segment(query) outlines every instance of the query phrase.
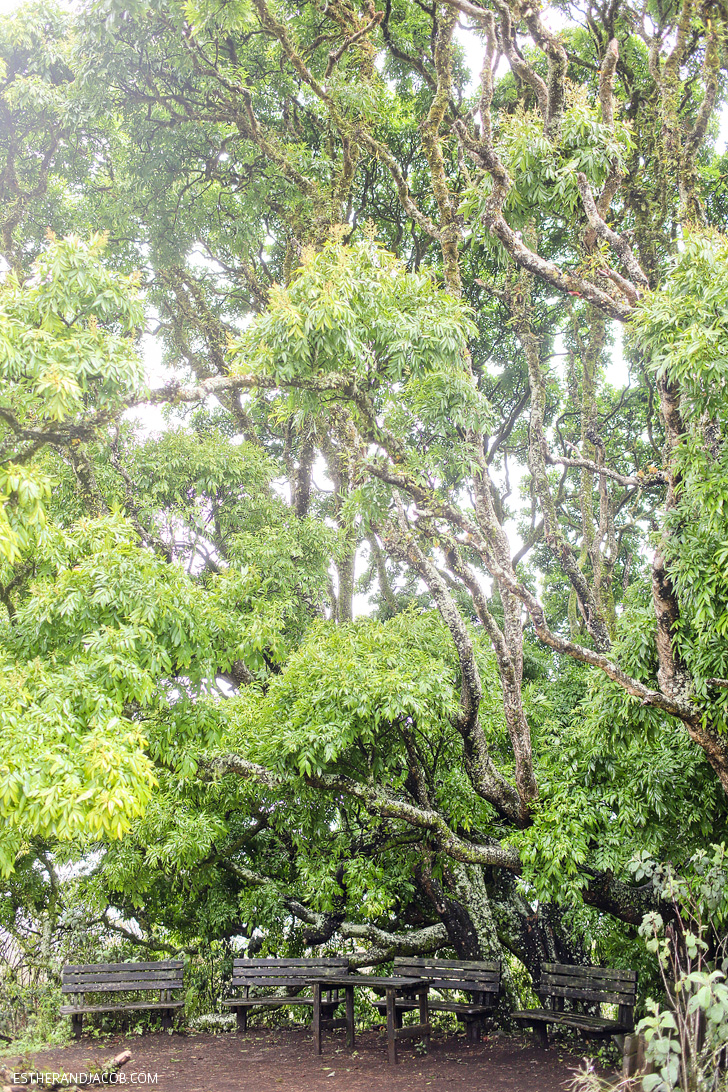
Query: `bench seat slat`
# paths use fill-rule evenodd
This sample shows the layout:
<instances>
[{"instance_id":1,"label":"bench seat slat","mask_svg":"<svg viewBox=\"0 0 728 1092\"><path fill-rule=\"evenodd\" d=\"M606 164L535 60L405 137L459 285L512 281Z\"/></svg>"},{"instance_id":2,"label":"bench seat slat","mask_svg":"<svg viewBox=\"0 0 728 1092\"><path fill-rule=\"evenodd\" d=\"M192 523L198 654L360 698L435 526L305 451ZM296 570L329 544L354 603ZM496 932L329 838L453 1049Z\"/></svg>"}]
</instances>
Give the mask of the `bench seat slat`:
<instances>
[{"instance_id":1,"label":"bench seat slat","mask_svg":"<svg viewBox=\"0 0 728 1092\"><path fill-rule=\"evenodd\" d=\"M525 1010L512 1013L513 1019L527 1023L556 1023L582 1030L603 1032L608 1035L631 1030L631 1029L615 1020L611 1020L579 1013L563 1013L545 1009Z\"/></svg>"},{"instance_id":2,"label":"bench seat slat","mask_svg":"<svg viewBox=\"0 0 728 1092\"><path fill-rule=\"evenodd\" d=\"M440 1001L429 999L428 1004L428 1011L443 1011L475 1016L488 1014L493 1010L487 1006L477 1005L472 1005L465 1003ZM395 1002L396 1008L408 1011L418 1010L418 1002L398 998ZM375 1002L374 1007L382 1013L386 1013L386 1001Z\"/></svg>"},{"instance_id":3,"label":"bench seat slat","mask_svg":"<svg viewBox=\"0 0 728 1092\"><path fill-rule=\"evenodd\" d=\"M271 1006L272 1005L283 1006L294 1005L313 1005L313 998L309 996L297 997L268 995L267 996L244 998L234 998L222 1001L223 1005L229 1007L251 1007L259 1005ZM343 1003L343 997L340 1002L336 1002L336 1004ZM328 1003L322 1000L322 1004L326 1005ZM329 1003L333 1005L334 1001Z\"/></svg>"},{"instance_id":4,"label":"bench seat slat","mask_svg":"<svg viewBox=\"0 0 728 1092\"><path fill-rule=\"evenodd\" d=\"M292 989L306 989L307 985L307 978L270 978L260 976L253 978L234 978L231 983L232 986L288 986ZM318 977L315 972L308 976L312 978ZM327 987L321 986L324 990Z\"/></svg>"}]
</instances>

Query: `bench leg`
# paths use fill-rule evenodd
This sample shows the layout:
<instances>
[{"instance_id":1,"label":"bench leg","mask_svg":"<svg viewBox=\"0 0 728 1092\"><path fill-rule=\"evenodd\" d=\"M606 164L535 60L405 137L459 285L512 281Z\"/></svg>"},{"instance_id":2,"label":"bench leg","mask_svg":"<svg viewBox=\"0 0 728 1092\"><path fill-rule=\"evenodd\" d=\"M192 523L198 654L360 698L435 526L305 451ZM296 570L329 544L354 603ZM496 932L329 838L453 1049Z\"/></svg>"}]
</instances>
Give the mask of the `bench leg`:
<instances>
[{"instance_id":1,"label":"bench leg","mask_svg":"<svg viewBox=\"0 0 728 1092\"><path fill-rule=\"evenodd\" d=\"M320 983L314 983L313 988L313 1029L314 1047L316 1055L321 1055L322 1051L321 1007L321 995L322 991Z\"/></svg>"},{"instance_id":2,"label":"bench leg","mask_svg":"<svg viewBox=\"0 0 728 1092\"><path fill-rule=\"evenodd\" d=\"M248 1011L246 1007L239 1007L235 1009L237 1025L237 1033L243 1033L247 1031Z\"/></svg>"},{"instance_id":3,"label":"bench leg","mask_svg":"<svg viewBox=\"0 0 728 1092\"><path fill-rule=\"evenodd\" d=\"M428 987L418 991L419 1013L419 1018L420 1024L429 1025ZM426 1033L423 1038L425 1050L429 1052L430 1040L430 1036Z\"/></svg>"},{"instance_id":4,"label":"bench leg","mask_svg":"<svg viewBox=\"0 0 728 1092\"><path fill-rule=\"evenodd\" d=\"M162 1028L165 1030L172 1028L172 1010L168 1009L162 1011Z\"/></svg>"},{"instance_id":5,"label":"bench leg","mask_svg":"<svg viewBox=\"0 0 728 1092\"><path fill-rule=\"evenodd\" d=\"M388 1060L390 1064L398 1065L398 1058L396 1034L397 1025L396 1020L396 1012L395 999L396 993L395 989L391 987L386 987L387 1021Z\"/></svg>"},{"instance_id":6,"label":"bench leg","mask_svg":"<svg viewBox=\"0 0 728 1092\"><path fill-rule=\"evenodd\" d=\"M83 1020L83 1014L72 1014L72 1033L75 1038L80 1038L82 1034Z\"/></svg>"},{"instance_id":7,"label":"bench leg","mask_svg":"<svg viewBox=\"0 0 728 1092\"><path fill-rule=\"evenodd\" d=\"M466 1019L466 1042L469 1044L475 1044L481 1041L481 1017L475 1017L477 1018Z\"/></svg>"},{"instance_id":8,"label":"bench leg","mask_svg":"<svg viewBox=\"0 0 728 1092\"><path fill-rule=\"evenodd\" d=\"M346 1026L347 1038L347 1047L353 1050L355 1043L354 997L354 990L353 986L345 986L345 1003L347 1027Z\"/></svg>"},{"instance_id":9,"label":"bench leg","mask_svg":"<svg viewBox=\"0 0 728 1092\"><path fill-rule=\"evenodd\" d=\"M543 1049L548 1049L549 1044L548 1035L548 1031L546 1023L542 1021L535 1021L533 1024L534 1032L539 1046Z\"/></svg>"}]
</instances>

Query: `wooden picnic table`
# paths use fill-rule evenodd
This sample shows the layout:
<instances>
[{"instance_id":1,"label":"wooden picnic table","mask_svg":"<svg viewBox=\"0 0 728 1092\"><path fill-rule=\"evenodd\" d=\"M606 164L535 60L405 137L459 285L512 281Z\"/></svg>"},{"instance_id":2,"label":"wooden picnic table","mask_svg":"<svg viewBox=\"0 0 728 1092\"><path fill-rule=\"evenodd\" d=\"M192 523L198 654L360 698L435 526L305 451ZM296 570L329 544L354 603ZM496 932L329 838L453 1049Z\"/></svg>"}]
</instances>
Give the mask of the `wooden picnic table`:
<instances>
[{"instance_id":1,"label":"wooden picnic table","mask_svg":"<svg viewBox=\"0 0 728 1092\"><path fill-rule=\"evenodd\" d=\"M428 990L431 982L430 978L398 976L394 977L348 974L339 976L314 977L308 980L313 988L313 1029L316 1054L322 1054L321 991L328 989L343 989L345 993L347 1046L353 1050L355 1040L354 1021L354 988L384 989L386 996L388 1059L391 1064L398 1064L397 1043L404 1038L422 1038L428 1047L431 1030L428 1007ZM401 1009L397 1011L396 1002L397 996L415 992L419 996L419 1023L408 1027L401 1027Z\"/></svg>"}]
</instances>

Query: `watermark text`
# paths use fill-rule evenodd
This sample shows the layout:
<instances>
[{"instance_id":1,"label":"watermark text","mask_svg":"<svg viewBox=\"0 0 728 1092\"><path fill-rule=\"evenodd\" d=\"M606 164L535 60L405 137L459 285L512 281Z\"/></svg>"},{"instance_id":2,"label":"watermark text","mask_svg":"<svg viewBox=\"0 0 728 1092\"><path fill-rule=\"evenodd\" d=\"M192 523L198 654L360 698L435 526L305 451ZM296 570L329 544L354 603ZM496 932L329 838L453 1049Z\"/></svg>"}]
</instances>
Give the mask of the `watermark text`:
<instances>
[{"instance_id":1,"label":"watermark text","mask_svg":"<svg viewBox=\"0 0 728 1092\"><path fill-rule=\"evenodd\" d=\"M140 1085L153 1086L157 1084L158 1074L143 1071L133 1072L109 1072L99 1073L80 1071L76 1072L41 1072L12 1074L12 1085L31 1087L90 1087L95 1086Z\"/></svg>"}]
</instances>

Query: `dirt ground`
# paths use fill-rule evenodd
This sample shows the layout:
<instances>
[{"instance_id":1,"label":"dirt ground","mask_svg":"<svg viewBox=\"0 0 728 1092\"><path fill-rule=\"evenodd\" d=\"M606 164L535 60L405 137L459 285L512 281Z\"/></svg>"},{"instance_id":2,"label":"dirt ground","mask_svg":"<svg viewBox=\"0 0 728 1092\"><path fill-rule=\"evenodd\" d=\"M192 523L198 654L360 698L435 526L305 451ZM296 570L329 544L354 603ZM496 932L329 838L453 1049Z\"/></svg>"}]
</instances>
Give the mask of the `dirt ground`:
<instances>
[{"instance_id":1,"label":"dirt ground","mask_svg":"<svg viewBox=\"0 0 728 1092\"><path fill-rule=\"evenodd\" d=\"M158 1092L367 1092L543 1092L565 1092L580 1062L579 1056L552 1045L546 1053L534 1046L528 1036L514 1038L490 1036L481 1043L469 1047L462 1039L433 1037L429 1054L421 1057L410 1044L402 1047L398 1067L388 1065L385 1033L373 1031L359 1035L354 1053L345 1049L343 1038L331 1033L325 1040L323 1056L314 1055L310 1030L298 1029L252 1030L245 1034L146 1034L142 1036L111 1036L98 1040L85 1037L78 1043L23 1059L41 1073L98 1069L113 1055L130 1048L133 1057L120 1073L117 1087L148 1086Z\"/></svg>"}]
</instances>

